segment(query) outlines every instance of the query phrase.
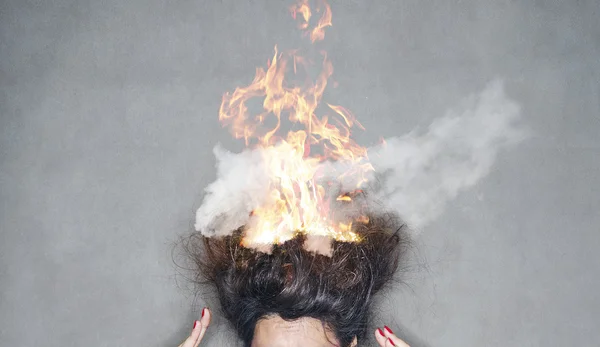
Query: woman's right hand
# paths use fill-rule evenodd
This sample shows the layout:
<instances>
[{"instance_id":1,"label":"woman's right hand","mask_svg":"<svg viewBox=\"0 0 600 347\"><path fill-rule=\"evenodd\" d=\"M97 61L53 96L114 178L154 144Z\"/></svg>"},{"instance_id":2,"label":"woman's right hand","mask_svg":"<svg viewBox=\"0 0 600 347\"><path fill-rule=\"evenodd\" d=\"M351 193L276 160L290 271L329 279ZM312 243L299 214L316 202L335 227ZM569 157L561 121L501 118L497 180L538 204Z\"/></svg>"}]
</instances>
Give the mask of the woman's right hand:
<instances>
[{"instance_id":1,"label":"woman's right hand","mask_svg":"<svg viewBox=\"0 0 600 347\"><path fill-rule=\"evenodd\" d=\"M410 346L396 336L389 327L385 326L384 329L378 328L375 332L375 336L379 346L384 347L408 347Z\"/></svg>"},{"instance_id":2,"label":"woman's right hand","mask_svg":"<svg viewBox=\"0 0 600 347\"><path fill-rule=\"evenodd\" d=\"M178 347L197 347L200 343L203 338L208 327L210 323L211 315L209 308L204 308L202 312L202 316L200 320L195 321L194 324L193 329L190 336L183 342Z\"/></svg>"}]
</instances>

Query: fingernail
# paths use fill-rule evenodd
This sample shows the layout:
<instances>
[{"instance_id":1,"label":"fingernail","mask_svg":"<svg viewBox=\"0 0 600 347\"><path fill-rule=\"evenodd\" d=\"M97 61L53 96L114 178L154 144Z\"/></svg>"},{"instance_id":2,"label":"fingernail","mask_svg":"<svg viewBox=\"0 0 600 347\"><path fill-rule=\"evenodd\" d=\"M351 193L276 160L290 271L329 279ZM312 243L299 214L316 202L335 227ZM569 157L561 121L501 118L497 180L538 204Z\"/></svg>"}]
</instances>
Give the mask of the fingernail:
<instances>
[{"instance_id":1,"label":"fingernail","mask_svg":"<svg viewBox=\"0 0 600 347\"><path fill-rule=\"evenodd\" d=\"M379 334L381 334L381 336L385 336L384 335L383 331L379 328L378 329Z\"/></svg>"},{"instance_id":2,"label":"fingernail","mask_svg":"<svg viewBox=\"0 0 600 347\"><path fill-rule=\"evenodd\" d=\"M201 315L201 317L203 317L205 313L206 308L203 308Z\"/></svg>"},{"instance_id":3,"label":"fingernail","mask_svg":"<svg viewBox=\"0 0 600 347\"><path fill-rule=\"evenodd\" d=\"M384 326L384 327L388 333L393 334L392 330L388 327L386 326Z\"/></svg>"},{"instance_id":4,"label":"fingernail","mask_svg":"<svg viewBox=\"0 0 600 347\"><path fill-rule=\"evenodd\" d=\"M195 321L193 327L193 329L195 329L197 325L198 321Z\"/></svg>"},{"instance_id":5,"label":"fingernail","mask_svg":"<svg viewBox=\"0 0 600 347\"><path fill-rule=\"evenodd\" d=\"M394 342L390 339L388 339L388 340L392 346L396 346Z\"/></svg>"}]
</instances>

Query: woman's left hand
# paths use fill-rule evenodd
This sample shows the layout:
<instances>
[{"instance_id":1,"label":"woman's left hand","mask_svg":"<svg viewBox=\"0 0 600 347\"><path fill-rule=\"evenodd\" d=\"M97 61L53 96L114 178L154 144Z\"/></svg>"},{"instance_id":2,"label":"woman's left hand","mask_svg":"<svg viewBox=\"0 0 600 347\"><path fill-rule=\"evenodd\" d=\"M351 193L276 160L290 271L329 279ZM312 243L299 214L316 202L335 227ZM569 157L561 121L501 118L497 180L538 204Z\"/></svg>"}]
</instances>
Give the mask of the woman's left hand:
<instances>
[{"instance_id":1,"label":"woman's left hand","mask_svg":"<svg viewBox=\"0 0 600 347\"><path fill-rule=\"evenodd\" d=\"M208 327L210 323L211 315L209 308L204 308L202 312L202 316L200 320L194 322L193 330L192 330L191 334L184 342L179 345L179 347L197 347L200 343L203 338Z\"/></svg>"},{"instance_id":2,"label":"woman's left hand","mask_svg":"<svg viewBox=\"0 0 600 347\"><path fill-rule=\"evenodd\" d=\"M380 347L408 347L410 346L396 336L389 327L385 326L383 329L379 328L375 331L376 339Z\"/></svg>"}]
</instances>

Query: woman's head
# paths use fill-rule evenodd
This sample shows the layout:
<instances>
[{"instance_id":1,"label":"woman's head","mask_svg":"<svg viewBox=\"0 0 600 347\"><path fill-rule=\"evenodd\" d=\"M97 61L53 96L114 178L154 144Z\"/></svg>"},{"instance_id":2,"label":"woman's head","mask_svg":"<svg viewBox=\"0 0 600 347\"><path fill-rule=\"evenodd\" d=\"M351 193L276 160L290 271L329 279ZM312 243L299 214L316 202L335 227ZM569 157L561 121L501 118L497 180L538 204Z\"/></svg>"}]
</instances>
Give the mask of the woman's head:
<instances>
[{"instance_id":1,"label":"woman's head","mask_svg":"<svg viewBox=\"0 0 600 347\"><path fill-rule=\"evenodd\" d=\"M407 232L397 218L387 216L371 218L368 224L360 224L355 230L363 240L355 243L333 241L331 257L306 251L303 245L305 237L301 234L281 245L274 246L270 255L241 246L242 231L238 230L233 235L221 238L206 238L197 234L185 246L197 266L199 281L207 280L215 286L224 316L230 321L245 345L254 347L275 346L274 340L279 341L281 346L294 346L295 339L303 339L301 346L351 346L364 337L368 326L370 309L374 294L381 290L393 277L399 262L409 244Z\"/></svg>"},{"instance_id":2,"label":"woman's head","mask_svg":"<svg viewBox=\"0 0 600 347\"><path fill-rule=\"evenodd\" d=\"M252 347L326 347L341 346L334 333L323 324L323 322L316 318L304 317L293 320L286 320L278 316L269 316L260 319L256 325L254 331L254 335L251 344ZM356 339L353 340L351 347L356 345Z\"/></svg>"}]
</instances>

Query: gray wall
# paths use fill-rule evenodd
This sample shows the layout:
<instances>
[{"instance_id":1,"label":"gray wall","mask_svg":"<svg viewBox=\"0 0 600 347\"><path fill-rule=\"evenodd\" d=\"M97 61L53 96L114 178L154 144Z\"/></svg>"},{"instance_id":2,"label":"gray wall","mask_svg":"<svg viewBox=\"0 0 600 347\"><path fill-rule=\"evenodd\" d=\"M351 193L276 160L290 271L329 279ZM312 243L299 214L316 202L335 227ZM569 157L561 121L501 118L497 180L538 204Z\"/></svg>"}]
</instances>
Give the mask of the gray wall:
<instances>
[{"instance_id":1,"label":"gray wall","mask_svg":"<svg viewBox=\"0 0 600 347\"><path fill-rule=\"evenodd\" d=\"M195 300L171 259L171 247L177 236L189 232L203 187L215 178L211 149L218 141L235 151L241 147L218 124L216 113L223 92L252 79L255 66L263 65L277 42L285 48L300 42L287 12L287 1L179 1L3 0L0 6L0 291L0 346L175 346L185 337L204 302ZM388 324L416 346L600 346L600 336L594 331L600 318L600 227L600 85L600 1L444 1L333 1L334 27L327 32L325 46L331 55L340 86L330 97L354 112L369 131L358 137L365 144L424 125L495 77L505 78L508 94L521 104L526 123L535 135L512 151L502 152L491 174L476 187L464 193L419 238L419 259L428 266L417 267L407 279L410 285L385 296L376 324ZM217 321L205 342L206 346L227 345L232 335Z\"/></svg>"}]
</instances>

